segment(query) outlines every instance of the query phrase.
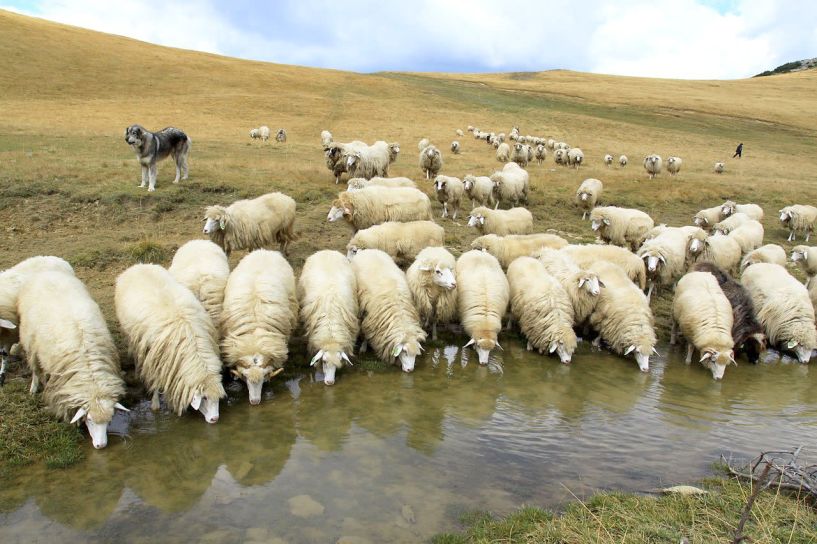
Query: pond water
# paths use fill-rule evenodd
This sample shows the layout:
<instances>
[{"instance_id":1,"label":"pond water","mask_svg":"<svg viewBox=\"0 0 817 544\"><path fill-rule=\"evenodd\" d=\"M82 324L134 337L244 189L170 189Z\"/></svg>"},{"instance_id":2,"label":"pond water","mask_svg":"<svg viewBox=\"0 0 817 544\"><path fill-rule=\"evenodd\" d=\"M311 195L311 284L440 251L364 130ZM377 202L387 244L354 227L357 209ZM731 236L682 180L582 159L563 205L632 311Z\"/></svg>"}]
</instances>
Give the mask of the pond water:
<instances>
[{"instance_id":1,"label":"pond water","mask_svg":"<svg viewBox=\"0 0 817 544\"><path fill-rule=\"evenodd\" d=\"M24 468L0 490L0 542L301 542L412 542L422 541L439 532L456 529L461 513L478 509L506 513L523 504L553 506L602 488L648 492L667 485L692 482L708 474L721 451L749 458L761 450L805 445L813 458L817 446L817 371L770 353L765 363L728 368L723 382L713 382L710 372L698 364L684 365L681 351L664 347L648 374L638 372L635 362L592 350L583 342L569 367L525 351L520 341L508 341L489 367L479 367L474 353L443 342L431 345L414 373L350 371L340 375L336 386L326 387L309 372L267 388L262 405L249 406L244 388L234 384L217 425L209 425L191 411L181 419L164 411L153 415L147 400L114 422L127 437L111 436L107 450L94 451L88 440L86 460L66 470Z\"/></svg>"}]
</instances>

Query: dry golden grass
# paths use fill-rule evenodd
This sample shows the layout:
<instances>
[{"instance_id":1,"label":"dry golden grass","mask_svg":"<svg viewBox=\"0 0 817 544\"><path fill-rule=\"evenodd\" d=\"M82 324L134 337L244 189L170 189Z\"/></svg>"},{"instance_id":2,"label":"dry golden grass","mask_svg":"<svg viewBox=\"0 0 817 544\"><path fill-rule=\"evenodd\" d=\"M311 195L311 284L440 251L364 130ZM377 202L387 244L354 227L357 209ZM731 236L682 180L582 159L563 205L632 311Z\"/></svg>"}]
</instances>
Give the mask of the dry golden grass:
<instances>
[{"instance_id":1,"label":"dry golden grass","mask_svg":"<svg viewBox=\"0 0 817 544\"><path fill-rule=\"evenodd\" d=\"M153 258L167 260L176 246L200 235L203 206L281 189L298 200L298 234L291 259L296 268L317 248L343 249L351 231L343 225L325 223L325 214L338 189L324 165L318 134L328 128L338 141L383 139L402 143L402 154L390 173L412 177L431 193L417 166L416 142L425 135L443 149L446 175L488 174L498 167L493 149L465 134L458 157L447 152L455 129L473 125L500 133L518 124L523 133L557 137L584 149L587 165L578 171L555 167L550 156L545 166L530 165L532 188L531 207L538 230L555 229L577 240L591 241L593 236L572 205L574 190L588 176L605 181L604 203L640 207L660 222L686 225L695 211L730 198L760 203L766 210L767 240L788 246L774 214L785 203L815 203L815 132L817 71L733 82L651 80L572 73L470 75L385 73L369 75L252 62L162 47L0 12L0 166L0 206L3 216L1 269L34 254L56 254L71 260L111 320L114 277L144 253L142 245L149 240ZM125 126L137 122L153 130L174 124L192 136L191 180L173 187L171 163L161 163L156 194L138 188L139 168L122 136ZM648 181L640 165L644 154L680 155L685 161L680 175ZM261 124L288 129L289 141L284 145L252 142L247 131ZM476 235L465 227L465 221L444 220L448 246L464 250ZM629 155L628 168L605 168L600 161L605 153ZM667 295L656 305L661 327L665 326ZM729 159L738 141L746 143L742 161ZM712 172L713 162L725 159L728 171L719 177Z\"/></svg>"}]
</instances>

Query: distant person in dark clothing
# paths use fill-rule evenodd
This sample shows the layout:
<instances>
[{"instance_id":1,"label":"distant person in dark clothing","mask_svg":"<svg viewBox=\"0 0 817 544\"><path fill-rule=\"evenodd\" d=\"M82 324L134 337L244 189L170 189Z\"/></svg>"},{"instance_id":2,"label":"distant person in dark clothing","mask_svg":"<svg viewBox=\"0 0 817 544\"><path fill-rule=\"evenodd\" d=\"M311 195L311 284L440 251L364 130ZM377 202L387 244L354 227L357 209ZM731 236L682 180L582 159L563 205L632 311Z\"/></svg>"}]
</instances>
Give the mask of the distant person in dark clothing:
<instances>
[{"instance_id":1,"label":"distant person in dark clothing","mask_svg":"<svg viewBox=\"0 0 817 544\"><path fill-rule=\"evenodd\" d=\"M741 143L737 146L734 156L733 154L733 158L737 157L740 158L742 157L743 143Z\"/></svg>"}]
</instances>

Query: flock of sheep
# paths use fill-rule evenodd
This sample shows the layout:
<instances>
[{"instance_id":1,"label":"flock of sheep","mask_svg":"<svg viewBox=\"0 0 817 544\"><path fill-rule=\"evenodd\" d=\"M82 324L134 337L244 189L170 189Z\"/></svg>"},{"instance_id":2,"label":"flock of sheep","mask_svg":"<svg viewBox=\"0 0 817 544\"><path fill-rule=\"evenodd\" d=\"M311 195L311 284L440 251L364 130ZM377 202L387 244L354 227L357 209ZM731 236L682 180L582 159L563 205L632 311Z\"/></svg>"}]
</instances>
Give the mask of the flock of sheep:
<instances>
[{"instance_id":1,"label":"flock of sheep","mask_svg":"<svg viewBox=\"0 0 817 544\"><path fill-rule=\"evenodd\" d=\"M513 149L499 136L468 127L475 137L492 143L503 166L489 176L467 175L462 179L441 174L442 152L426 140L419 142L419 167L432 183L444 217L455 218L466 195L472 202L467 224L481 234L458 259L445 247L445 229L433 221L432 202L411 178L388 178L389 167L401 152L398 143L335 142L326 130L321 135L326 164L338 183L345 172L350 176L346 188L332 204L326 220L347 222L354 232L345 254L325 249L308 256L298 279L285 256L295 236L296 202L280 192L205 209L203 233L211 240L194 240L180 246L168 268L149 264L133 265L116 279L115 314L155 410L162 396L177 415L190 407L201 412L209 424L218 421L223 368L246 383L251 404L260 403L263 384L283 370L291 337L300 325L305 333L312 366L321 365L325 385L333 385L338 370L349 364L360 336L359 353L371 348L378 358L411 372L429 332L436 339L438 325L459 322L481 365L487 364L504 324L516 323L527 340L527 348L569 364L578 341L576 331L595 337L593 344L626 357L632 355L641 371L647 371L657 342L649 299L654 289L674 289L671 343L680 331L688 344L687 363L697 349L701 362L719 380L740 351L753 363L768 344L792 352L805 364L817 346L814 306L817 301L817 247L795 246L790 259L802 264L809 278L806 287L787 272L785 250L774 244L763 245L763 210L755 204L726 203L696 213L691 226L658 225L642 210L597 205L605 188L600 180L586 179L576 191L575 203L603 244L572 245L556 234L535 232L532 213L524 207L530 197L527 162L546 156L540 149L555 149L564 165L578 167L584 159L581 150L553 140L510 133ZM57 257L32 257L0 274L0 346L3 372L16 343L32 371L31 393L44 386L43 402L60 418L72 423L85 422L96 448L107 445L106 428L125 391L113 339L101 311L67 262ZM800 232L808 239L817 222L817 208L798 204L780 210L780 221L790 229L789 242ZM643 164L650 175L660 172L661 158L649 155ZM227 255L240 249L249 251L231 272ZM682 161L674 156L667 162L670 173L677 173Z\"/></svg>"}]
</instances>

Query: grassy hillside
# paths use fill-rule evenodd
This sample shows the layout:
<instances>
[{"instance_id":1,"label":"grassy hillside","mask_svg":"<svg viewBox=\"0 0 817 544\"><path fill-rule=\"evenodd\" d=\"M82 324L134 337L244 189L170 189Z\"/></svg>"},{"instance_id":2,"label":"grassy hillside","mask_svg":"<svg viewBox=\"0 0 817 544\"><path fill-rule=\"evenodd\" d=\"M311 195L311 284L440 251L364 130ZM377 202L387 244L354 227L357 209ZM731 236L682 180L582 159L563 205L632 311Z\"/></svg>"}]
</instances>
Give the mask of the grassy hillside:
<instances>
[{"instance_id":1,"label":"grassy hillside","mask_svg":"<svg viewBox=\"0 0 817 544\"><path fill-rule=\"evenodd\" d=\"M499 132L519 124L523 133L557 137L583 149L588 164L578 172L554 166L551 156L544 166L531 165L532 209L539 229L555 229L577 240L592 241L591 231L572 207L573 191L584 178L596 177L605 181L604 203L641 207L660 222L686 224L696 210L730 198L761 203L767 211L767 240L787 245L774 213L786 203L817 201L814 185L817 71L731 82L654 80L573 73L467 75L386 73L367 75L253 62L167 48L0 12L0 209L3 215L1 269L33 254L57 254L70 260L112 320L113 281L118 273L137 260L167 262L176 246L201 234L203 207L280 189L298 200L300 237L290 258L297 268L317 248L344 248L351 231L343 225L326 223L325 216L338 189L325 167L318 133L328 128L339 141L383 139L402 143L402 154L391 173L421 179L415 142L426 135L444 150L446 174L461 176L467 173L489 174L498 167L492 148L465 135L459 157L447 153L455 129L472 125ZM138 188L139 168L123 137L124 126L137 122L155 130L173 124L192 136L191 180L173 187L173 166L168 162L160 164L156 194ZM684 157L683 172L676 178L663 176L649 182L640 166L643 155L653 152ZM288 129L289 141L286 145L261 144L248 139L248 129L261 124ZM459 252L476 236L461 221L444 220L448 245ZM605 169L600 158L607 153L629 155L630 167ZM746 144L743 160L728 160L739 140ZM727 160L727 172L720 177L711 172L714 161ZM667 297L658 304L659 323L666 323Z\"/></svg>"}]
</instances>

